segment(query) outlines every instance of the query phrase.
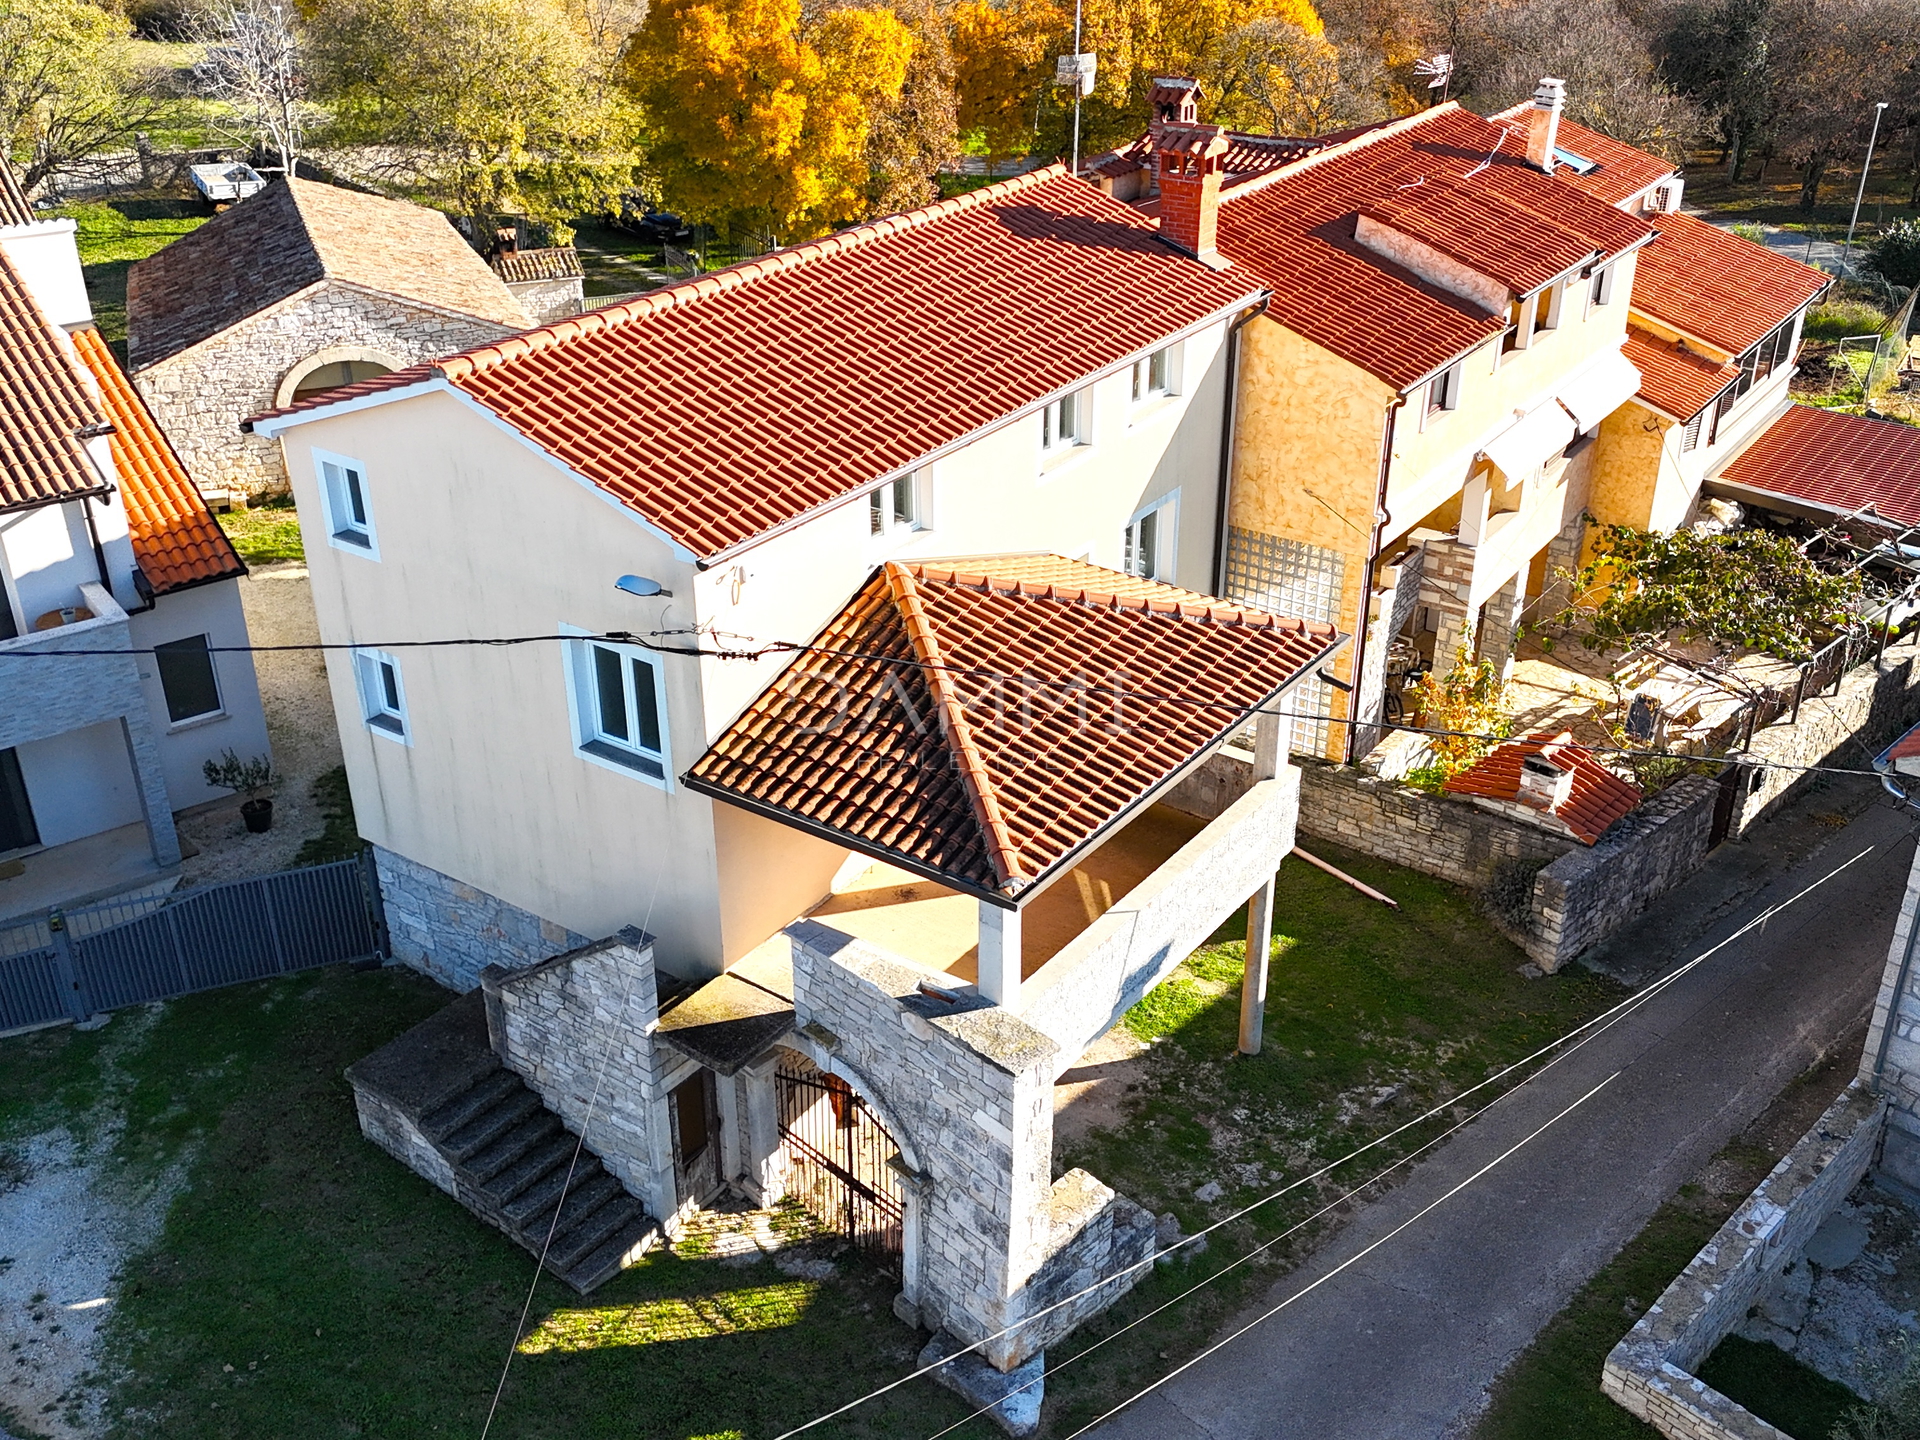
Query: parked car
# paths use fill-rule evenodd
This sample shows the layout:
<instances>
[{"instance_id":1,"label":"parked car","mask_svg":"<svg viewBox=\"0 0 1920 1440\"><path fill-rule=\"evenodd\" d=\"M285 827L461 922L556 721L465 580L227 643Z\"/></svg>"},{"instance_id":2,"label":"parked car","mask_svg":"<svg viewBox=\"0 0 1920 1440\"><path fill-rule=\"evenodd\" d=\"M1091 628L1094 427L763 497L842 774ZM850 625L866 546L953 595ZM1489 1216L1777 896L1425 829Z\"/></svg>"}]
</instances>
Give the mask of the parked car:
<instances>
[{"instance_id":1,"label":"parked car","mask_svg":"<svg viewBox=\"0 0 1920 1440\"><path fill-rule=\"evenodd\" d=\"M680 215L654 209L645 203L629 200L623 202L620 212L613 219L614 226L658 243L687 240L693 232Z\"/></svg>"}]
</instances>

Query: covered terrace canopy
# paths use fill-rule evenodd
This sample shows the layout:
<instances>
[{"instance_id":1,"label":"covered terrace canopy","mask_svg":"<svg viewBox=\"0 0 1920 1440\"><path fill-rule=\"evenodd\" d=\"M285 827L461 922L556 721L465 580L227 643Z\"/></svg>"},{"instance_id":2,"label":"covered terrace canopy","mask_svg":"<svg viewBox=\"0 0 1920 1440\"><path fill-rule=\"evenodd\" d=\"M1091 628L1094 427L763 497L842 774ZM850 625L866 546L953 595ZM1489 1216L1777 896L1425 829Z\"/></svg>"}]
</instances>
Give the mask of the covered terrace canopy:
<instances>
[{"instance_id":1,"label":"covered terrace canopy","mask_svg":"<svg viewBox=\"0 0 1920 1440\"><path fill-rule=\"evenodd\" d=\"M1059 556L1023 555L881 566L795 662L718 738L684 777L688 786L1010 910L1142 808L1211 748L1331 655L1343 641L1328 624L1279 617Z\"/></svg>"}]
</instances>

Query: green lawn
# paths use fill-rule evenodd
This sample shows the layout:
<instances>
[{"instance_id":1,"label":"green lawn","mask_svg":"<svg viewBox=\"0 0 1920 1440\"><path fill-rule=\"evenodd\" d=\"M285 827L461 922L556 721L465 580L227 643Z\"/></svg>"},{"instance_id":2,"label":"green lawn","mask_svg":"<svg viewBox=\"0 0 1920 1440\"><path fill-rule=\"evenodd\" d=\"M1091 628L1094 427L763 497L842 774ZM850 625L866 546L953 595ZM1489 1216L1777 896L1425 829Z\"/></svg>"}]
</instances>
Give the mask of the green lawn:
<instances>
[{"instance_id":1,"label":"green lawn","mask_svg":"<svg viewBox=\"0 0 1920 1440\"><path fill-rule=\"evenodd\" d=\"M243 560L250 564L286 560L304 560L304 548L296 508L290 496L278 496L246 508L234 508L216 517Z\"/></svg>"},{"instance_id":2,"label":"green lawn","mask_svg":"<svg viewBox=\"0 0 1920 1440\"><path fill-rule=\"evenodd\" d=\"M77 221L77 240L90 302L100 329L124 364L126 333L126 276L130 267L203 224L211 215L211 209L195 201L151 198L89 203L66 207L54 213Z\"/></svg>"},{"instance_id":3,"label":"green lawn","mask_svg":"<svg viewBox=\"0 0 1920 1440\"><path fill-rule=\"evenodd\" d=\"M135 1043L107 1048L132 1016L89 1035L62 1028L0 1042L0 1141L81 1112L109 1086L108 1062L130 1077L127 1163L152 1168L190 1156L188 1179L157 1244L126 1267L104 1353L114 1437L404 1437L477 1432L532 1272L530 1258L358 1136L342 1068L444 1003L445 993L400 969L359 975L337 969L172 1002ZM1616 987L1584 972L1528 982L1515 972L1523 957L1490 929L1461 890L1326 848L1328 856L1402 901L1396 913L1299 863L1282 871L1266 1052L1252 1060L1234 1057L1240 942L1230 926L1127 1019L1133 1033L1150 1039L1122 1135L1095 1135L1056 1165L1081 1164L1155 1211L1176 1210L1189 1230L1403 1120L1618 999ZM893 1282L847 1258L827 1281L795 1279L773 1267L653 1256L582 1303L563 1287L542 1283L495 1435L761 1440L907 1371L917 1340L889 1314ZM1050 1352L1048 1434L1064 1435L1197 1346L1308 1240L1307 1234L1127 1333L1123 1326L1331 1197L1332 1181L1318 1183L1215 1235L1204 1257L1157 1270L1113 1310ZM922 1381L818 1433L920 1440L966 1413L955 1396ZM1365 1161L1368 1171L1415 1141L1410 1135ZM1210 1180L1226 1189L1212 1206L1192 1194ZM1378 1087L1403 1086L1398 1101L1372 1108ZM979 1440L999 1434L976 1421L954 1433Z\"/></svg>"}]
</instances>

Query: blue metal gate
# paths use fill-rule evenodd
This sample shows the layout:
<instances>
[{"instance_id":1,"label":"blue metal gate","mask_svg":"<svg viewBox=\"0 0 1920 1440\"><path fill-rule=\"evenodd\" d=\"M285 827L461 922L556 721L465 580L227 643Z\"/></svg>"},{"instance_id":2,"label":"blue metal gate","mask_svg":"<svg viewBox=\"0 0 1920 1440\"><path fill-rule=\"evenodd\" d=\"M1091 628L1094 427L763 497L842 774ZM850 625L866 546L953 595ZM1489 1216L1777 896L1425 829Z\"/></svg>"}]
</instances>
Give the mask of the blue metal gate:
<instances>
[{"instance_id":1,"label":"blue metal gate","mask_svg":"<svg viewBox=\"0 0 1920 1440\"><path fill-rule=\"evenodd\" d=\"M351 859L173 893L114 900L14 925L0 933L0 1033L22 1028L334 963L375 958L383 953L377 878L370 862Z\"/></svg>"}]
</instances>

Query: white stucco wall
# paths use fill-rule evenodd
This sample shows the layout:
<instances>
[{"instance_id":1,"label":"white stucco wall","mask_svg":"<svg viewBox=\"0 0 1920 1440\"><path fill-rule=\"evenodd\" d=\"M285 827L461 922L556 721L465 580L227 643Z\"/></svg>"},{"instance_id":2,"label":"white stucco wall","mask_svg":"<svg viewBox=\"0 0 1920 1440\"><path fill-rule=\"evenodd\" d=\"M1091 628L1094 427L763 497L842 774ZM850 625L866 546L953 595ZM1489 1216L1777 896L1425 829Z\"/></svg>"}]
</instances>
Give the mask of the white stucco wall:
<instances>
[{"instance_id":1,"label":"white stucco wall","mask_svg":"<svg viewBox=\"0 0 1920 1440\"><path fill-rule=\"evenodd\" d=\"M42 845L53 846L140 821L143 812L122 726L118 721L107 721L17 746L17 756Z\"/></svg>"},{"instance_id":2,"label":"white stucco wall","mask_svg":"<svg viewBox=\"0 0 1920 1440\"><path fill-rule=\"evenodd\" d=\"M77 223L71 219L53 219L29 225L0 229L0 247L48 319L54 325L74 328L93 319L75 241Z\"/></svg>"},{"instance_id":3,"label":"white stucco wall","mask_svg":"<svg viewBox=\"0 0 1920 1440\"><path fill-rule=\"evenodd\" d=\"M152 655L138 657L142 687L150 709L170 799L175 810L228 796L230 792L206 785L203 764L231 747L243 758L271 753L252 656L246 653L225 653L212 656L222 707L219 715L172 724ZM159 596L154 610L131 616L129 623L133 646L143 648L196 635L207 635L209 646L245 646L249 640L237 580L227 580Z\"/></svg>"},{"instance_id":4,"label":"white stucco wall","mask_svg":"<svg viewBox=\"0 0 1920 1440\"><path fill-rule=\"evenodd\" d=\"M305 423L284 433L287 468L306 532L315 603L324 639L376 646L402 639L552 633L561 626L642 632L704 625L756 639L808 640L883 559L1051 550L1117 565L1128 520L1158 497L1180 490L1175 581L1209 589L1218 462L1223 325L1185 341L1180 396L1133 411L1124 371L1096 385L1094 445L1042 471L1038 415L1023 418L932 465L929 529L876 543L862 495L700 573L629 512L565 473L459 399L435 393ZM630 923L657 935L660 964L677 974L712 972L752 948L824 893L843 852L790 829L730 811L720 820L706 799L612 770L575 754L560 645L398 650L412 735L404 746L365 727L348 656L327 656L360 832L375 843L581 934L603 937ZM671 775L676 777L787 662L665 658ZM363 463L380 559L322 541L312 453L316 447ZM657 579L673 596L642 600L614 591L613 580L628 572Z\"/></svg>"}]
</instances>

